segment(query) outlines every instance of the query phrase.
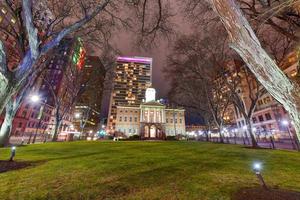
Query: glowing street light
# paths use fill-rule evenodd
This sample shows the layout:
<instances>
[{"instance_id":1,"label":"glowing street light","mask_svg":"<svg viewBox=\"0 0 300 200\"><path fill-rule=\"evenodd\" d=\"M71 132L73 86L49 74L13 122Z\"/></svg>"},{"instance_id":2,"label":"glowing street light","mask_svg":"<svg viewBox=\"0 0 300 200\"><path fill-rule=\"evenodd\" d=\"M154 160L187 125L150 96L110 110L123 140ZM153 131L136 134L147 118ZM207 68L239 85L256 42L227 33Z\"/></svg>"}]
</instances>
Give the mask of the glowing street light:
<instances>
[{"instance_id":1,"label":"glowing street light","mask_svg":"<svg viewBox=\"0 0 300 200\"><path fill-rule=\"evenodd\" d=\"M254 127L252 128L253 132L256 132L258 130Z\"/></svg>"},{"instance_id":2,"label":"glowing street light","mask_svg":"<svg viewBox=\"0 0 300 200\"><path fill-rule=\"evenodd\" d=\"M286 127L287 130L292 144L293 148L298 150L299 152L299 148L297 144L297 140L296 142L290 130L289 126L289 122L287 120L283 120L282 119L281 124Z\"/></svg>"},{"instance_id":3,"label":"glowing street light","mask_svg":"<svg viewBox=\"0 0 300 200\"><path fill-rule=\"evenodd\" d=\"M256 175L259 180L260 183L264 189L268 189L268 188L264 180L262 174L261 176L262 164L260 162L257 162L253 163L253 169Z\"/></svg>"},{"instance_id":4,"label":"glowing street light","mask_svg":"<svg viewBox=\"0 0 300 200\"><path fill-rule=\"evenodd\" d=\"M79 113L75 113L75 118L80 118L81 114Z\"/></svg>"},{"instance_id":5,"label":"glowing street light","mask_svg":"<svg viewBox=\"0 0 300 200\"><path fill-rule=\"evenodd\" d=\"M40 97L37 95L32 95L30 99L31 99L31 101L35 103L40 101Z\"/></svg>"},{"instance_id":6,"label":"glowing street light","mask_svg":"<svg viewBox=\"0 0 300 200\"><path fill-rule=\"evenodd\" d=\"M253 164L253 168L255 172L260 172L262 167L261 164L262 163L257 162Z\"/></svg>"},{"instance_id":7,"label":"glowing street light","mask_svg":"<svg viewBox=\"0 0 300 200\"><path fill-rule=\"evenodd\" d=\"M247 130L247 126L245 126L247 125L243 126L243 130Z\"/></svg>"},{"instance_id":8,"label":"glowing street light","mask_svg":"<svg viewBox=\"0 0 300 200\"><path fill-rule=\"evenodd\" d=\"M282 120L281 124L282 122L282 125L287 126L289 125L289 122L286 120Z\"/></svg>"}]
</instances>

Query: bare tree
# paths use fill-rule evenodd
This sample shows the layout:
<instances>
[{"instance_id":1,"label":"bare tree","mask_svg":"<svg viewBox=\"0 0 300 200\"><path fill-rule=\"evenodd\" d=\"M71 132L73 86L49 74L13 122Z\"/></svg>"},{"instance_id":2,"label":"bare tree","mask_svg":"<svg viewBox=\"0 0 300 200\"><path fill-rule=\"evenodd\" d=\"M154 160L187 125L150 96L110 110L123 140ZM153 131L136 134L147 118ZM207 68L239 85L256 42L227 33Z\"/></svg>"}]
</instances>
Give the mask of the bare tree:
<instances>
[{"instance_id":1,"label":"bare tree","mask_svg":"<svg viewBox=\"0 0 300 200\"><path fill-rule=\"evenodd\" d=\"M237 4L234 0L209 0L207 1L211 6L216 14L221 20L229 36L229 41L231 42L230 47L236 51L247 65L248 67L258 80L275 99L280 102L289 113L293 121L293 124L295 128L298 139L300 138L300 118L299 111L300 99L299 92L300 88L298 83L289 79L276 64L276 63L263 48L256 35L246 18ZM285 4L277 6L279 10L293 5L297 1L289 0L291 1L286 1L288 5Z\"/></svg>"},{"instance_id":2,"label":"bare tree","mask_svg":"<svg viewBox=\"0 0 300 200\"><path fill-rule=\"evenodd\" d=\"M247 130L251 138L251 142L253 147L258 147L257 141L253 132L252 123L252 117L256 107L257 102L262 95L266 93L266 91L263 87L257 80L251 72L246 68L245 64L241 61L236 60L234 63L226 68L225 77L225 83L231 94L231 99L233 103L236 107L238 112L240 112L244 119L245 119Z\"/></svg>"},{"instance_id":3,"label":"bare tree","mask_svg":"<svg viewBox=\"0 0 300 200\"><path fill-rule=\"evenodd\" d=\"M168 60L168 65L165 71L168 75L168 77L177 77L175 78L171 78L171 84L173 89L176 93L172 92L175 96L180 91L184 94L180 96L186 96L189 102L191 107L193 106L201 112L205 113L208 122L212 119L219 130L221 142L225 142L222 131L225 122L224 119L228 106L231 104L230 99L230 93L223 87L226 85L221 70L225 60L229 54L226 48L226 38L219 34L219 39L212 40L210 36L198 34L193 34L195 35L183 36L176 41L173 51Z\"/></svg>"},{"instance_id":4,"label":"bare tree","mask_svg":"<svg viewBox=\"0 0 300 200\"><path fill-rule=\"evenodd\" d=\"M229 38L231 42L231 46L241 57L259 81L274 98L280 102L289 113L293 121L298 139L300 138L300 118L299 111L300 99L299 92L300 88L297 82L294 82L287 77L277 65L274 60L270 57L262 47L259 41L250 25L235 2L234 0L211 0L211 4L215 11L219 16L229 35Z\"/></svg>"},{"instance_id":5,"label":"bare tree","mask_svg":"<svg viewBox=\"0 0 300 200\"><path fill-rule=\"evenodd\" d=\"M111 29L120 26L127 26L137 24L144 24L135 30L143 34L143 38L148 37L156 36L167 31L164 31L170 16L165 8L166 5L160 0L155 1L123 1L99 0L95 1L91 0L57 1L58 0L44 2L46 6L42 8L36 8L34 3L34 7L31 0L21 0L19 1L3 1L15 20L12 33L2 27L0 31L8 34L17 41L18 53L18 61L14 70L10 70L5 60L11 60L11 54L7 54L5 50L4 45L0 45L0 59L1 63L0 78L0 110L1 112L15 94L19 93L22 87L26 85L31 74L35 72L39 66L35 65L41 57L47 55L53 48L59 44L64 37L71 34L76 35L80 35L89 40L92 45L95 40L99 44L106 44L111 35ZM140 17L139 13L150 12L146 15L142 15L141 21L137 20L125 20L118 14L127 11L131 12L133 17ZM43 11L51 13L51 20L47 20L45 25L44 19L40 17ZM149 5L155 9L147 9ZM158 14L158 18L154 17ZM158 5L153 7L153 4ZM129 9L133 7L136 9Z\"/></svg>"}]
</instances>

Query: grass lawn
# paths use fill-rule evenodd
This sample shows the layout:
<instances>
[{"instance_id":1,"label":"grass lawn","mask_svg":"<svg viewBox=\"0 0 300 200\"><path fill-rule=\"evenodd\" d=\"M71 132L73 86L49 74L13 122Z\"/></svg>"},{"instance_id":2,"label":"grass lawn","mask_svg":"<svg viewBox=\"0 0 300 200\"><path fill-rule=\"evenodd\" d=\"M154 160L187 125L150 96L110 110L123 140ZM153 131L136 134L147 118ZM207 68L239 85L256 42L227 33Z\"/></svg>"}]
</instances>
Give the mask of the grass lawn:
<instances>
[{"instance_id":1,"label":"grass lawn","mask_svg":"<svg viewBox=\"0 0 300 200\"><path fill-rule=\"evenodd\" d=\"M26 200L33 199L156 199L204 199L230 199L231 195L240 188L256 186L259 184L251 168L253 161L260 161L264 163L263 174L268 185L285 189L300 191L300 153L276 150L256 150L244 148L240 146L194 142L90 142L83 142L37 144L17 148L16 155L16 161L37 161L35 165L28 168L0 173L0 199ZM9 149L0 149L0 160L8 159L9 155Z\"/></svg>"}]
</instances>

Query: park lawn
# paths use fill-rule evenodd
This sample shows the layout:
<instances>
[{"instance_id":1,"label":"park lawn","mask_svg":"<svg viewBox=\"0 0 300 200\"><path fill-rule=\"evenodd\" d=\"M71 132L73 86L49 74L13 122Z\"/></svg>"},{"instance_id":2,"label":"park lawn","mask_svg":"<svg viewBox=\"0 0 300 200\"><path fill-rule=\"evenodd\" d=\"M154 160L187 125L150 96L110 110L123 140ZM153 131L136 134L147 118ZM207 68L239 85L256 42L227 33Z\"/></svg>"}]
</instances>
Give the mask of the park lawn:
<instances>
[{"instance_id":1,"label":"park lawn","mask_svg":"<svg viewBox=\"0 0 300 200\"><path fill-rule=\"evenodd\" d=\"M236 145L217 144L194 142L140 142L82 141L80 142L36 144L17 148L16 155L16 161L32 161L36 164L28 168L0 173L0 199L26 200L33 199L156 199L204 199L210 199L214 200L221 199L230 199L231 195L240 188L258 186L257 180L251 168L252 162L259 161L264 163L263 174L269 186L292 190L300 191L300 153L287 151L273 150L255 150ZM9 149L0 149L0 160L8 159L9 155Z\"/></svg>"}]
</instances>

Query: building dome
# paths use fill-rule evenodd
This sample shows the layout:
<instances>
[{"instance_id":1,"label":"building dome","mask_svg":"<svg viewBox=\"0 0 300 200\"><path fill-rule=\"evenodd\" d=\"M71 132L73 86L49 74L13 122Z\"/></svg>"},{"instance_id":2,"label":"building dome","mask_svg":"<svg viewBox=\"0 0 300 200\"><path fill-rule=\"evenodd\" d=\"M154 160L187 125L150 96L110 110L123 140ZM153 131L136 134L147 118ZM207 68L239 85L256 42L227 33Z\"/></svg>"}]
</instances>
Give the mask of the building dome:
<instances>
[{"instance_id":1,"label":"building dome","mask_svg":"<svg viewBox=\"0 0 300 200\"><path fill-rule=\"evenodd\" d=\"M151 88L147 88L146 91L145 95L146 101L146 102L155 101L156 99L156 90L154 88L150 87Z\"/></svg>"}]
</instances>

